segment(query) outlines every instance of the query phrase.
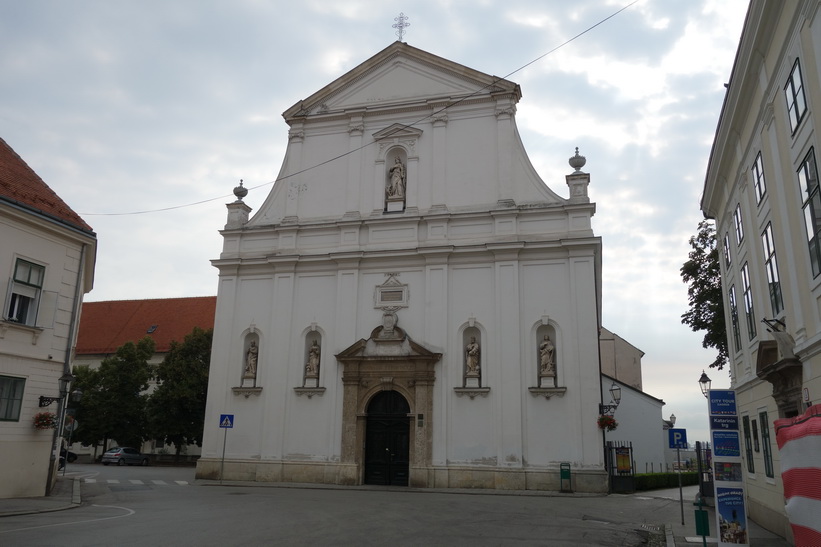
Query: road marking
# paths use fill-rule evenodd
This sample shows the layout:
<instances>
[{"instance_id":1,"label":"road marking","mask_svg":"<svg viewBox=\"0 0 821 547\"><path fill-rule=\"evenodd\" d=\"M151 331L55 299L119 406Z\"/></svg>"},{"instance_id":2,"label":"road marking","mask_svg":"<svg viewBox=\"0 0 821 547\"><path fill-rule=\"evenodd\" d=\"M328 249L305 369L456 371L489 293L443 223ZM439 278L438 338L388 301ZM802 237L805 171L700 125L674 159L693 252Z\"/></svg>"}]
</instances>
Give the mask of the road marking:
<instances>
[{"instance_id":1,"label":"road marking","mask_svg":"<svg viewBox=\"0 0 821 547\"><path fill-rule=\"evenodd\" d=\"M120 482L119 480L115 479L109 479L108 478L107 483L112 484L119 484Z\"/></svg>"},{"instance_id":2,"label":"road marking","mask_svg":"<svg viewBox=\"0 0 821 547\"><path fill-rule=\"evenodd\" d=\"M161 480L152 480L152 483L159 485L167 485L167 483L165 481Z\"/></svg>"},{"instance_id":3,"label":"road marking","mask_svg":"<svg viewBox=\"0 0 821 547\"><path fill-rule=\"evenodd\" d=\"M133 515L137 511L124 507L100 505L92 504L92 507L98 507L120 509L126 511L126 514L109 517L106 517L94 519L73 521L68 522L44 525L7 530L0 531L0 534L19 531L39 529L60 526L89 523L90 522L96 522L121 518Z\"/></svg>"},{"instance_id":4,"label":"road marking","mask_svg":"<svg viewBox=\"0 0 821 547\"><path fill-rule=\"evenodd\" d=\"M189 484L188 481L173 481L177 484L183 486L185 486Z\"/></svg>"},{"instance_id":5,"label":"road marking","mask_svg":"<svg viewBox=\"0 0 821 547\"><path fill-rule=\"evenodd\" d=\"M96 483L97 481L96 479L86 478L85 481L86 483L91 484Z\"/></svg>"},{"instance_id":6,"label":"road marking","mask_svg":"<svg viewBox=\"0 0 821 547\"><path fill-rule=\"evenodd\" d=\"M139 485L143 484L143 481L141 480L130 480L129 482L133 484Z\"/></svg>"}]
</instances>

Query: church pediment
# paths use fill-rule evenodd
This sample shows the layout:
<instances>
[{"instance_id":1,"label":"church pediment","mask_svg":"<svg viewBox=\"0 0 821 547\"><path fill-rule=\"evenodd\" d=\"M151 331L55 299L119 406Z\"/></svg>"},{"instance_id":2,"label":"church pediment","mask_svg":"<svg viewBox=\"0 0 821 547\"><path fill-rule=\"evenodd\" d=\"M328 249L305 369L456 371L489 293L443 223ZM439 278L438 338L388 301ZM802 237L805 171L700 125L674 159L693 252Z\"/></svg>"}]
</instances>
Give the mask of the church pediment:
<instances>
[{"instance_id":1,"label":"church pediment","mask_svg":"<svg viewBox=\"0 0 821 547\"><path fill-rule=\"evenodd\" d=\"M408 138L419 138L423 132L418 128L399 123L395 123L373 134L374 140L378 141L382 139L391 138L399 138L403 139Z\"/></svg>"},{"instance_id":2,"label":"church pediment","mask_svg":"<svg viewBox=\"0 0 821 547\"><path fill-rule=\"evenodd\" d=\"M409 338L403 329L394 326L390 331L381 325L372 331L370 338L366 339L361 339L336 355L337 360L343 363L354 361L373 361L396 360L425 361L437 362L441 359L442 354L433 352Z\"/></svg>"},{"instance_id":3,"label":"church pediment","mask_svg":"<svg viewBox=\"0 0 821 547\"><path fill-rule=\"evenodd\" d=\"M399 42L396 42L316 93L293 106L283 114L286 120L318 114L323 114L388 107L400 104L434 102L438 100L453 100L477 94L487 95L506 91L515 93L517 101L521 93L515 83L500 78L488 75Z\"/></svg>"}]
</instances>

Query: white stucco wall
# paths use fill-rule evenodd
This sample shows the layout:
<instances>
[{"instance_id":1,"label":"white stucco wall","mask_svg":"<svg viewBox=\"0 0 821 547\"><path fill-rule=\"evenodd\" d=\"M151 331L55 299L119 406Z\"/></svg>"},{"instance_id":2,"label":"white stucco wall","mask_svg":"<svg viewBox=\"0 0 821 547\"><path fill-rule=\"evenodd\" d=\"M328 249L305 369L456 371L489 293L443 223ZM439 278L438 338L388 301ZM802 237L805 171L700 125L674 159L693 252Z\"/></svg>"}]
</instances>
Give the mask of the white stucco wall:
<instances>
[{"instance_id":1,"label":"white stucco wall","mask_svg":"<svg viewBox=\"0 0 821 547\"><path fill-rule=\"evenodd\" d=\"M419 345L443 356L435 366L432 412L422 427L430 428L432 478L439 469L558 469L558 462L570 461L579 469L602 471L601 438L595 422L599 397L598 323L600 300L600 242L589 225L595 208L586 197L588 175L576 172L574 200L563 199L547 187L532 169L517 134L513 114L520 93L514 83L497 80L494 95L481 91L492 79L398 42L285 114L292 129L281 174L301 173L277 183L259 211L247 223L241 211L245 204L230 204L223 253L214 263L220 272L203 460L221 457L223 436L217 427L220 414L235 414L236 423L228 435L226 457L236 462L271 461L338 462L342 456L343 377L334 355L365 338L382 322L383 311L375 305L374 292L391 274L409 290L407 305L396 310L400 327ZM539 387L537 350L541 325L555 335L559 395L535 397L528 388ZM482 351L482 386L491 390L473 398L453 392L463 386L464 333L467 327L478 329ZM402 212L384 213L386 170L398 153L407 164L407 192ZM320 395L303 397L293 391L303 383L306 335L321 333ZM259 337L258 394L236 393L231 389L242 385L245 347L248 334ZM432 103L456 93L472 97L420 122ZM356 151L331 164L311 168L350 149ZM258 471L236 472L252 479Z\"/></svg>"}]
</instances>

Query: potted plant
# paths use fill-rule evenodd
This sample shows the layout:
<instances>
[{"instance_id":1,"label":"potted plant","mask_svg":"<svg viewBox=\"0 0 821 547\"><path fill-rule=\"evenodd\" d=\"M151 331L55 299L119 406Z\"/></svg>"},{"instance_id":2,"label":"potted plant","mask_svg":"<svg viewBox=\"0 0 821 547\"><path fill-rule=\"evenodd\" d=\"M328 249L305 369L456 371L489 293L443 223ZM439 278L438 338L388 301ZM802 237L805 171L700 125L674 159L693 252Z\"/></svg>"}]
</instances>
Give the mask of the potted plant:
<instances>
[{"instance_id":1,"label":"potted plant","mask_svg":"<svg viewBox=\"0 0 821 547\"><path fill-rule=\"evenodd\" d=\"M39 430L50 429L55 429L57 422L57 417L55 413L49 412L40 412L34 416L33 422L34 428Z\"/></svg>"},{"instance_id":2,"label":"potted plant","mask_svg":"<svg viewBox=\"0 0 821 547\"><path fill-rule=\"evenodd\" d=\"M603 414L598 417L597 422L599 428L603 430L611 431L615 430L618 426L617 422L613 416L607 414Z\"/></svg>"}]
</instances>

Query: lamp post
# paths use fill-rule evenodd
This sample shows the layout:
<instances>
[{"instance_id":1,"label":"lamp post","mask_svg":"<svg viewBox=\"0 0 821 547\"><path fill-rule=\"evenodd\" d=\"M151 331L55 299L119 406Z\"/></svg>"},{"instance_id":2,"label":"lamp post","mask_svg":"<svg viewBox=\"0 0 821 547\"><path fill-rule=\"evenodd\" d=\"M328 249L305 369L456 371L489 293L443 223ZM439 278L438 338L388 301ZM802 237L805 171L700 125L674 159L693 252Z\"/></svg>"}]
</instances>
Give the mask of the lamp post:
<instances>
[{"instance_id":1,"label":"lamp post","mask_svg":"<svg viewBox=\"0 0 821 547\"><path fill-rule=\"evenodd\" d=\"M63 464L63 476L65 476L67 465L69 462L69 451L71 444L71 438L74 430L78 427L78 423L74 419L72 414L70 425L64 425L69 434L66 447L66 455ZM78 388L71 392L70 399L73 402L79 402L84 392ZM64 421L68 419L69 415L68 414L69 410L66 403L66 407Z\"/></svg>"},{"instance_id":2,"label":"lamp post","mask_svg":"<svg viewBox=\"0 0 821 547\"><path fill-rule=\"evenodd\" d=\"M53 402L58 402L59 406L57 414L57 424L53 436L51 454L49 460L49 471L47 475L46 495L50 495L55 474L55 461L57 460L58 440L62 433L62 427L65 416L65 412L69 385L74 380L74 376L67 370L59 379L59 397L51 397L39 396L39 406L44 407L48 406Z\"/></svg>"}]
</instances>

